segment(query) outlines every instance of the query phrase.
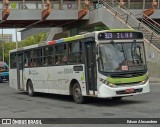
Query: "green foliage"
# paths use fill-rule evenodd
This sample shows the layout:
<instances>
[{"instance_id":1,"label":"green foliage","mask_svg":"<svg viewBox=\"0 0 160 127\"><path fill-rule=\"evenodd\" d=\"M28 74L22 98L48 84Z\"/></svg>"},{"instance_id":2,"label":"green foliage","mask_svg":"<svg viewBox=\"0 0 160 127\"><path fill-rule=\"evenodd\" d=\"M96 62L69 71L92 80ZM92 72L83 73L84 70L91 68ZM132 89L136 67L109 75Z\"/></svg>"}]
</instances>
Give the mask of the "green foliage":
<instances>
[{"instance_id":1,"label":"green foliage","mask_svg":"<svg viewBox=\"0 0 160 127\"><path fill-rule=\"evenodd\" d=\"M20 48L26 46L37 44L39 43L43 43L45 41L47 37L47 33L43 33L45 32L41 33L40 33L36 35L33 35L24 40L23 40L19 42L18 43L18 48ZM1 42L0 45L0 60L2 60L3 56L3 49L2 51L3 47L3 43L4 45L4 60L8 65L9 61L9 51L16 48L16 43L14 42L4 42L6 43Z\"/></svg>"},{"instance_id":2,"label":"green foliage","mask_svg":"<svg viewBox=\"0 0 160 127\"><path fill-rule=\"evenodd\" d=\"M37 35L33 35L22 41L18 43L18 47L20 48L21 47L32 45L44 42L45 41L47 37L47 33L40 33Z\"/></svg>"},{"instance_id":3,"label":"green foliage","mask_svg":"<svg viewBox=\"0 0 160 127\"><path fill-rule=\"evenodd\" d=\"M9 52L11 49L15 49L16 47L16 43L10 42L5 42L4 45L4 59L7 64L9 63Z\"/></svg>"},{"instance_id":4,"label":"green foliage","mask_svg":"<svg viewBox=\"0 0 160 127\"><path fill-rule=\"evenodd\" d=\"M110 29L106 26L98 26L94 27L95 32L96 31L104 30L108 30Z\"/></svg>"}]
</instances>

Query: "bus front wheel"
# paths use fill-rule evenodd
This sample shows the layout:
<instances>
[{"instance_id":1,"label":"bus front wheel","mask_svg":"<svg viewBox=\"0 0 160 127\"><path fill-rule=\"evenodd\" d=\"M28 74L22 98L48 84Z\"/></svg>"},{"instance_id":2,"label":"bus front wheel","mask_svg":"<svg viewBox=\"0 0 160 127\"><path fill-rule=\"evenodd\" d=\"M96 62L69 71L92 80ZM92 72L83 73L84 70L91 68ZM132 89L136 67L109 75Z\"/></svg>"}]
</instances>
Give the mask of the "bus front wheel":
<instances>
[{"instance_id":1,"label":"bus front wheel","mask_svg":"<svg viewBox=\"0 0 160 127\"><path fill-rule=\"evenodd\" d=\"M31 81L28 81L28 86L27 84L28 90L28 95L30 96L34 96L34 90L33 85Z\"/></svg>"},{"instance_id":2,"label":"bus front wheel","mask_svg":"<svg viewBox=\"0 0 160 127\"><path fill-rule=\"evenodd\" d=\"M72 94L73 92L73 96L75 103L81 104L85 102L85 99L83 95L82 97L82 92L80 86L78 82L76 82L73 87Z\"/></svg>"}]
</instances>

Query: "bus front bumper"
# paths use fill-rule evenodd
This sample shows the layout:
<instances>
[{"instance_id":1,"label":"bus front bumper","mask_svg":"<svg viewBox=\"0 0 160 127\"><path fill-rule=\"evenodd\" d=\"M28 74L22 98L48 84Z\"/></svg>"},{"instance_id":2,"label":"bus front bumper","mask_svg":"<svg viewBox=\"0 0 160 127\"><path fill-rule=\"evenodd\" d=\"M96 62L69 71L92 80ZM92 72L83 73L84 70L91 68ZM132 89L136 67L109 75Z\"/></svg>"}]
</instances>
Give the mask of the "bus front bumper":
<instances>
[{"instance_id":1,"label":"bus front bumper","mask_svg":"<svg viewBox=\"0 0 160 127\"><path fill-rule=\"evenodd\" d=\"M141 85L127 86L121 86L113 88L108 86L104 84L101 84L98 90L98 97L104 98L113 97L120 97L129 96L141 94L150 92L149 79L145 84Z\"/></svg>"},{"instance_id":2,"label":"bus front bumper","mask_svg":"<svg viewBox=\"0 0 160 127\"><path fill-rule=\"evenodd\" d=\"M9 75L0 75L0 81L9 81Z\"/></svg>"}]
</instances>

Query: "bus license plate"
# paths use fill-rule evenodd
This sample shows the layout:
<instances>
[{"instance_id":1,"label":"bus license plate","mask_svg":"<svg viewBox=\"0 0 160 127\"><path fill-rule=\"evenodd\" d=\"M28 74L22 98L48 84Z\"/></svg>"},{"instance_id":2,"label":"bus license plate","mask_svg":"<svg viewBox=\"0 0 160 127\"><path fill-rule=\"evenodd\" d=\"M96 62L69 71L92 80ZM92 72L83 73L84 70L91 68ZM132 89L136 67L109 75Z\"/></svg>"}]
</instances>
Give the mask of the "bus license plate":
<instances>
[{"instance_id":1,"label":"bus license plate","mask_svg":"<svg viewBox=\"0 0 160 127\"><path fill-rule=\"evenodd\" d=\"M134 89L132 88L128 89L126 89L125 92L128 93L133 93L134 91Z\"/></svg>"}]
</instances>

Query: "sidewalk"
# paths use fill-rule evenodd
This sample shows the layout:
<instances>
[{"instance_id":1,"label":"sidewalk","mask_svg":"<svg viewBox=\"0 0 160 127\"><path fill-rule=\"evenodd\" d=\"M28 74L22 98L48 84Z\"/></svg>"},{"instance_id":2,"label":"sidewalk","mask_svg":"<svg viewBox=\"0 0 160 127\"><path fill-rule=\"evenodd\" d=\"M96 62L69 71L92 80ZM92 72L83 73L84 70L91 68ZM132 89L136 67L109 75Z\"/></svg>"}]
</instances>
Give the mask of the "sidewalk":
<instances>
[{"instance_id":1,"label":"sidewalk","mask_svg":"<svg viewBox=\"0 0 160 127\"><path fill-rule=\"evenodd\" d=\"M160 78L156 77L149 77L149 79L150 81L148 82L153 83L160 83Z\"/></svg>"}]
</instances>

